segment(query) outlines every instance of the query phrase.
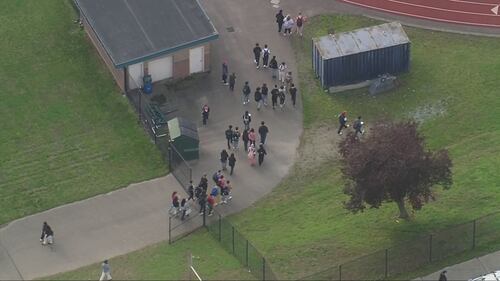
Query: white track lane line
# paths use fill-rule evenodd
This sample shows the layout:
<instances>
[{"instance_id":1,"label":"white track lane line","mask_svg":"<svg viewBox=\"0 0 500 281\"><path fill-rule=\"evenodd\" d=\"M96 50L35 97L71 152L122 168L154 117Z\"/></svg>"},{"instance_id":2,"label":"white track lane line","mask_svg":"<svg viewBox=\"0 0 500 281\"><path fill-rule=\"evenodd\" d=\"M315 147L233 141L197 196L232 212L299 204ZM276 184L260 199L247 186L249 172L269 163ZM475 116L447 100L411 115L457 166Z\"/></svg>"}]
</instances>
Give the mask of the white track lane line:
<instances>
[{"instance_id":1,"label":"white track lane line","mask_svg":"<svg viewBox=\"0 0 500 281\"><path fill-rule=\"evenodd\" d=\"M492 13L481 13L469 12L457 10L455 10L440 8L429 6L405 2L396 0L385 0L387 1L400 4L418 7L423 8L431 9L436 10L448 12L460 13L465 14L477 15L484 16L489 16L496 17L498 16Z\"/></svg>"},{"instance_id":2,"label":"white track lane line","mask_svg":"<svg viewBox=\"0 0 500 281\"><path fill-rule=\"evenodd\" d=\"M447 1L454 2L462 3L473 4L480 5L491 6L495 6L499 4L500 4L500 1L494 0L494 1L498 3L486 3L476 2L461 0L449 0Z\"/></svg>"},{"instance_id":3,"label":"white track lane line","mask_svg":"<svg viewBox=\"0 0 500 281\"><path fill-rule=\"evenodd\" d=\"M485 24L470 22L457 21L453 20L449 20L438 18L422 16L418 15L391 10L381 8L364 4L361 4L354 1L346 0L340 0L343 2L372 9L390 13L408 16L422 19L439 21L443 22L460 24L471 25L487 27L496 27L496 28L500 27L500 25L490 24Z\"/></svg>"}]
</instances>

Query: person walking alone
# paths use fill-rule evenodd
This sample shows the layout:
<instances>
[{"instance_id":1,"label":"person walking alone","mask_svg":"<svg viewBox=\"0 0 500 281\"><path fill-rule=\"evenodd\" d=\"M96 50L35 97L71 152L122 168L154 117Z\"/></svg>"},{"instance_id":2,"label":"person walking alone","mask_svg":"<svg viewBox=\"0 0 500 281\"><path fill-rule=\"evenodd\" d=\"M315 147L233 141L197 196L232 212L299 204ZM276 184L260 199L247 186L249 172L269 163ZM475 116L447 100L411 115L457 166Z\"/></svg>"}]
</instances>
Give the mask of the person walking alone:
<instances>
[{"instance_id":1,"label":"person walking alone","mask_svg":"<svg viewBox=\"0 0 500 281\"><path fill-rule=\"evenodd\" d=\"M278 74L278 64L276 58L276 56L273 56L269 64L269 68L271 69L272 73L272 78L275 79L277 78Z\"/></svg>"},{"instance_id":2,"label":"person walking alone","mask_svg":"<svg viewBox=\"0 0 500 281\"><path fill-rule=\"evenodd\" d=\"M262 120L261 125L258 130L260 137L260 142L261 144L265 144L266 139L269 132L269 130L267 126L266 127L264 120L263 122Z\"/></svg>"},{"instance_id":3,"label":"person walking alone","mask_svg":"<svg viewBox=\"0 0 500 281\"><path fill-rule=\"evenodd\" d=\"M302 38L303 35L303 28L305 23L307 19L305 16L303 16L299 11L299 13L295 21L297 32Z\"/></svg>"},{"instance_id":4,"label":"person walking alone","mask_svg":"<svg viewBox=\"0 0 500 281\"><path fill-rule=\"evenodd\" d=\"M262 99L264 106L267 106L268 104L268 91L269 91L266 83L263 83L262 87L261 88Z\"/></svg>"},{"instance_id":5,"label":"person walking alone","mask_svg":"<svg viewBox=\"0 0 500 281\"><path fill-rule=\"evenodd\" d=\"M273 90L271 90L272 107L274 110L277 105L279 94L279 90L277 85L275 85Z\"/></svg>"},{"instance_id":6,"label":"person walking alone","mask_svg":"<svg viewBox=\"0 0 500 281\"><path fill-rule=\"evenodd\" d=\"M230 167L230 175L234 174L233 173L236 161L236 159L234 153L231 153L231 154L228 160L228 163Z\"/></svg>"},{"instance_id":7,"label":"person walking alone","mask_svg":"<svg viewBox=\"0 0 500 281\"><path fill-rule=\"evenodd\" d=\"M236 127L233 133L233 137L232 142L234 152L235 151L239 149L239 140L241 136L241 134L238 127Z\"/></svg>"},{"instance_id":8,"label":"person walking alone","mask_svg":"<svg viewBox=\"0 0 500 281\"><path fill-rule=\"evenodd\" d=\"M265 151L263 144L262 146L262 143L259 147L258 151L257 149L258 157L259 166L261 166L264 160L265 155L267 155L266 149Z\"/></svg>"},{"instance_id":9,"label":"person walking alone","mask_svg":"<svg viewBox=\"0 0 500 281\"><path fill-rule=\"evenodd\" d=\"M289 91L291 98L293 107L297 106L296 105L297 88L295 86L292 82L289 90Z\"/></svg>"},{"instance_id":10,"label":"person walking alone","mask_svg":"<svg viewBox=\"0 0 500 281\"><path fill-rule=\"evenodd\" d=\"M236 76L234 72L229 76L229 87L230 91L234 91L234 88L236 80Z\"/></svg>"},{"instance_id":11,"label":"person walking alone","mask_svg":"<svg viewBox=\"0 0 500 281\"><path fill-rule=\"evenodd\" d=\"M224 61L222 65L222 82L224 85L228 85L227 81L228 75L228 67L227 62Z\"/></svg>"},{"instance_id":12,"label":"person walking alone","mask_svg":"<svg viewBox=\"0 0 500 281\"><path fill-rule=\"evenodd\" d=\"M206 125L207 123L207 121L209 117L210 108L209 107L206 103L202 108L202 119L203 125Z\"/></svg>"},{"instance_id":13,"label":"person walking alone","mask_svg":"<svg viewBox=\"0 0 500 281\"><path fill-rule=\"evenodd\" d=\"M286 97L285 92L284 86L281 86L278 93L279 93L279 103L280 109L283 111L284 110L285 102Z\"/></svg>"},{"instance_id":14,"label":"person walking alone","mask_svg":"<svg viewBox=\"0 0 500 281\"><path fill-rule=\"evenodd\" d=\"M261 46L260 48L259 43L256 43L255 47L253 49L254 57L254 61L256 65L257 70L259 67L260 62L260 58L262 51Z\"/></svg>"},{"instance_id":15,"label":"person walking alone","mask_svg":"<svg viewBox=\"0 0 500 281\"><path fill-rule=\"evenodd\" d=\"M255 102L257 103L257 110L260 110L262 105L262 99L261 88L259 87L257 87L255 92L254 95Z\"/></svg>"},{"instance_id":16,"label":"person walking alone","mask_svg":"<svg viewBox=\"0 0 500 281\"><path fill-rule=\"evenodd\" d=\"M49 226L47 222L43 222L42 230L41 234L40 241L42 244L42 245L46 245L49 244L49 245L53 244L53 239L54 233L50 226Z\"/></svg>"},{"instance_id":17,"label":"person walking alone","mask_svg":"<svg viewBox=\"0 0 500 281\"><path fill-rule=\"evenodd\" d=\"M99 280L101 281L106 280L112 280L112 277L110 273L111 270L110 267L108 260L104 260L104 261L101 266L102 268L102 272Z\"/></svg>"},{"instance_id":18,"label":"person walking alone","mask_svg":"<svg viewBox=\"0 0 500 281\"><path fill-rule=\"evenodd\" d=\"M225 138L226 136L228 150L231 149L232 140L233 136L233 128L232 130L233 126L231 125L230 124L228 128L225 132Z\"/></svg>"},{"instance_id":19,"label":"person walking alone","mask_svg":"<svg viewBox=\"0 0 500 281\"><path fill-rule=\"evenodd\" d=\"M342 135L342 129L344 128L348 128L347 121L347 113L348 112L344 111L343 112L339 114L338 118L339 124L339 128L337 133L340 135Z\"/></svg>"},{"instance_id":20,"label":"person walking alone","mask_svg":"<svg viewBox=\"0 0 500 281\"><path fill-rule=\"evenodd\" d=\"M283 62L279 65L278 72L278 77L279 81L283 84L285 83L286 73L287 66L286 66L285 62Z\"/></svg>"},{"instance_id":21,"label":"person walking alone","mask_svg":"<svg viewBox=\"0 0 500 281\"><path fill-rule=\"evenodd\" d=\"M266 45L265 43L264 48L262 51L263 59L262 58L263 63L262 63L264 68L266 68L268 67L270 51L267 44Z\"/></svg>"},{"instance_id":22,"label":"person walking alone","mask_svg":"<svg viewBox=\"0 0 500 281\"><path fill-rule=\"evenodd\" d=\"M249 96L251 92L251 87L250 89L249 83L250 82L246 81L242 90L243 98L242 97L243 102L243 106L244 105L250 102L249 97Z\"/></svg>"},{"instance_id":23,"label":"person walking alone","mask_svg":"<svg viewBox=\"0 0 500 281\"><path fill-rule=\"evenodd\" d=\"M245 129L242 134L242 138L244 145L244 151L247 152L248 150L248 144L249 140L248 133L248 129Z\"/></svg>"},{"instance_id":24,"label":"person walking alone","mask_svg":"<svg viewBox=\"0 0 500 281\"><path fill-rule=\"evenodd\" d=\"M227 170L227 163L229 156L226 150L224 148L221 152L220 156L221 166L222 170Z\"/></svg>"},{"instance_id":25,"label":"person walking alone","mask_svg":"<svg viewBox=\"0 0 500 281\"><path fill-rule=\"evenodd\" d=\"M281 33L282 31L283 24L284 22L284 18L285 18L283 14L283 10L279 10L279 12L275 15L276 19L276 22L278 26L278 32Z\"/></svg>"},{"instance_id":26,"label":"person walking alone","mask_svg":"<svg viewBox=\"0 0 500 281\"><path fill-rule=\"evenodd\" d=\"M246 110L242 118L244 126L245 131L250 129L251 118L251 114L247 111Z\"/></svg>"}]
</instances>

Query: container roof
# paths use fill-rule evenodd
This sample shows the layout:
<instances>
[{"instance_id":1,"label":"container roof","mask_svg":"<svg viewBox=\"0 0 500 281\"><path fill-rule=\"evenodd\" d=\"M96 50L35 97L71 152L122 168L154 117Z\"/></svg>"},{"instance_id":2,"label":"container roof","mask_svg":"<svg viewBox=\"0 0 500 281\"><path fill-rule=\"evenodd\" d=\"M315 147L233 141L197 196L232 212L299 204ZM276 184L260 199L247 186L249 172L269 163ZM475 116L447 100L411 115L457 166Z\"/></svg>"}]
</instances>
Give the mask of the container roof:
<instances>
[{"instance_id":1,"label":"container roof","mask_svg":"<svg viewBox=\"0 0 500 281\"><path fill-rule=\"evenodd\" d=\"M346 32L315 38L312 39L316 47L319 51L323 59L329 59L351 55L353 54L405 44L410 42L402 26L399 22L393 22L380 25L368 27Z\"/></svg>"},{"instance_id":2,"label":"container roof","mask_svg":"<svg viewBox=\"0 0 500 281\"><path fill-rule=\"evenodd\" d=\"M186 119L179 117L171 119L167 122L168 126L170 139L173 140L181 136L186 136L195 140L199 140L197 128L196 124Z\"/></svg>"},{"instance_id":3,"label":"container roof","mask_svg":"<svg viewBox=\"0 0 500 281\"><path fill-rule=\"evenodd\" d=\"M197 0L74 0L83 15L87 20L116 67L121 67L146 60L218 38L218 34L214 26Z\"/></svg>"}]
</instances>

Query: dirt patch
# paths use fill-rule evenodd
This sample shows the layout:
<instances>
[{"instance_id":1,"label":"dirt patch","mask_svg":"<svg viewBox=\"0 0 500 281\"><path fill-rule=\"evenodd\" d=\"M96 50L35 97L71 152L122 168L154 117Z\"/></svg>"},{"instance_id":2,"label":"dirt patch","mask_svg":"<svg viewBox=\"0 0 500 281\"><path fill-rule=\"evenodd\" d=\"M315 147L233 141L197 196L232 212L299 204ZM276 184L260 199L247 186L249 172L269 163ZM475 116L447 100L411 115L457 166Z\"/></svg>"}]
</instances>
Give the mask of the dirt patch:
<instances>
[{"instance_id":1,"label":"dirt patch","mask_svg":"<svg viewBox=\"0 0 500 281\"><path fill-rule=\"evenodd\" d=\"M335 161L338 159L337 144L341 138L336 131L338 129L330 125L320 124L317 126L304 130L299 149L299 158L296 164L297 168L306 170L313 169L326 162Z\"/></svg>"},{"instance_id":2,"label":"dirt patch","mask_svg":"<svg viewBox=\"0 0 500 281\"><path fill-rule=\"evenodd\" d=\"M414 111L409 113L408 116L409 118L413 119L419 123L424 123L424 122L434 118L443 116L446 114L446 110L448 103L446 99L442 99L430 104L427 104L419 107Z\"/></svg>"}]
</instances>

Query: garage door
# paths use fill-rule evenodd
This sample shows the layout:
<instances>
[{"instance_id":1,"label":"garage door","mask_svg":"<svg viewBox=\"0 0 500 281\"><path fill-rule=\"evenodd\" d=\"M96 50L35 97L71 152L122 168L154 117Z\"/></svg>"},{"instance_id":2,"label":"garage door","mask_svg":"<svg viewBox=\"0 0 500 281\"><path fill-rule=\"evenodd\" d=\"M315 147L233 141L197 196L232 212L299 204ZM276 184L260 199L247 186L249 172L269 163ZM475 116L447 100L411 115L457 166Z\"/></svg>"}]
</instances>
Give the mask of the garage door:
<instances>
[{"instance_id":1,"label":"garage door","mask_svg":"<svg viewBox=\"0 0 500 281\"><path fill-rule=\"evenodd\" d=\"M189 56L190 74L195 73L202 72L204 68L204 49L202 45L201 47L195 48L189 50Z\"/></svg>"},{"instance_id":2,"label":"garage door","mask_svg":"<svg viewBox=\"0 0 500 281\"><path fill-rule=\"evenodd\" d=\"M135 89L139 87L142 87L143 71L143 63L139 63L132 65L128 66L129 83L128 81L129 90L130 89Z\"/></svg>"},{"instance_id":3,"label":"garage door","mask_svg":"<svg viewBox=\"0 0 500 281\"><path fill-rule=\"evenodd\" d=\"M152 61L148 62L148 70L152 77L152 81L154 82L162 80L169 78L171 78L173 74L172 69L172 56L168 56L168 57L159 58Z\"/></svg>"}]
</instances>

